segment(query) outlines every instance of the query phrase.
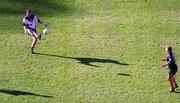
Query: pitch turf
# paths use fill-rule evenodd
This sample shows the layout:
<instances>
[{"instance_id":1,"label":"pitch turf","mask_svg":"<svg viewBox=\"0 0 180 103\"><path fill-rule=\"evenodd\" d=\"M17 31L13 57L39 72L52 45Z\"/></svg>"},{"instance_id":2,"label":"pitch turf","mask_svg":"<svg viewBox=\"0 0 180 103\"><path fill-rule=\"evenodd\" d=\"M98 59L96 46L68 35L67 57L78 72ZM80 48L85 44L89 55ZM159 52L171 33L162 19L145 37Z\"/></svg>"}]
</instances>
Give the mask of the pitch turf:
<instances>
[{"instance_id":1,"label":"pitch turf","mask_svg":"<svg viewBox=\"0 0 180 103\"><path fill-rule=\"evenodd\" d=\"M176 0L0 0L0 86L0 103L122 103L146 103L150 102L155 103L180 103L180 89L175 93L168 93L168 83L166 79L167 71L160 68L161 63L160 59L165 58L164 46L168 44L172 45L174 49L174 53L178 64L180 64L180 19L180 1ZM48 23L48 27L50 31L48 36L43 35L42 40L37 45L35 49L36 54L30 54L29 49L31 42L31 37L27 35L23 34L23 30L21 22L25 8L31 8L33 12ZM39 24L37 26L38 33L42 33L44 27ZM179 72L177 72L177 83L180 84L180 79Z\"/></svg>"}]
</instances>

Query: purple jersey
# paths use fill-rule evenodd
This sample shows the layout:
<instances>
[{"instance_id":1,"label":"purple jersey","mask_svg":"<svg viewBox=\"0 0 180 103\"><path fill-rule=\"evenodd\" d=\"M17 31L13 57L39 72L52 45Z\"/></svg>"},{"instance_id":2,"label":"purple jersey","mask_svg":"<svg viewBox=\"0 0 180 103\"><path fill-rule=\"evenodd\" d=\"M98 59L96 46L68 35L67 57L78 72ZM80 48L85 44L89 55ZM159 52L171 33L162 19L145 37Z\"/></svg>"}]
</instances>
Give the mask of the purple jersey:
<instances>
[{"instance_id":1,"label":"purple jersey","mask_svg":"<svg viewBox=\"0 0 180 103\"><path fill-rule=\"evenodd\" d=\"M23 19L23 25L28 29L36 29L36 24L39 20L39 18L37 16L33 15L29 16L25 16Z\"/></svg>"},{"instance_id":2,"label":"purple jersey","mask_svg":"<svg viewBox=\"0 0 180 103\"><path fill-rule=\"evenodd\" d=\"M175 59L172 52L169 52L167 55L167 62L169 62L168 67L168 74L170 74L175 75L177 71L178 68L175 62Z\"/></svg>"},{"instance_id":3,"label":"purple jersey","mask_svg":"<svg viewBox=\"0 0 180 103\"><path fill-rule=\"evenodd\" d=\"M168 67L170 71L173 70L177 70L177 66L175 60L175 59L172 52L169 52L167 56L167 62L171 62L168 64Z\"/></svg>"},{"instance_id":4,"label":"purple jersey","mask_svg":"<svg viewBox=\"0 0 180 103\"><path fill-rule=\"evenodd\" d=\"M175 64L175 59L172 52L169 52L167 56L167 62L170 62L171 65L171 63Z\"/></svg>"}]
</instances>

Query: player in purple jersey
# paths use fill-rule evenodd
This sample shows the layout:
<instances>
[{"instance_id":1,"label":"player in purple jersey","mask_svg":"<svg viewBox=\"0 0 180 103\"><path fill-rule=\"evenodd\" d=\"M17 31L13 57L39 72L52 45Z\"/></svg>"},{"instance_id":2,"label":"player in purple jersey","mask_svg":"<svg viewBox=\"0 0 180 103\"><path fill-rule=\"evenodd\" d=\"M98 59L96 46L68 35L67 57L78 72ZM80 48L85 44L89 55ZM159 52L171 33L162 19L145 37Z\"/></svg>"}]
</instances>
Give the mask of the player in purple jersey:
<instances>
[{"instance_id":1,"label":"player in purple jersey","mask_svg":"<svg viewBox=\"0 0 180 103\"><path fill-rule=\"evenodd\" d=\"M35 46L37 42L37 41L41 39L41 34L38 35L36 31L36 23L38 22L46 26L47 28L47 24L44 22L40 20L38 16L32 14L32 11L29 9L28 8L25 12L25 14L23 20L23 24L24 32L29 34L29 36L30 34L32 38L32 42L31 49L30 50L33 55L34 53L33 51Z\"/></svg>"},{"instance_id":2,"label":"player in purple jersey","mask_svg":"<svg viewBox=\"0 0 180 103\"><path fill-rule=\"evenodd\" d=\"M174 92L176 90L174 89L178 87L178 86L175 79L175 75L177 71L178 68L173 54L172 51L172 47L170 46L166 46L165 51L166 49L167 54L167 58L162 61L166 61L166 63L162 64L162 67L164 67L168 66L168 79L170 86L170 92Z\"/></svg>"}]
</instances>

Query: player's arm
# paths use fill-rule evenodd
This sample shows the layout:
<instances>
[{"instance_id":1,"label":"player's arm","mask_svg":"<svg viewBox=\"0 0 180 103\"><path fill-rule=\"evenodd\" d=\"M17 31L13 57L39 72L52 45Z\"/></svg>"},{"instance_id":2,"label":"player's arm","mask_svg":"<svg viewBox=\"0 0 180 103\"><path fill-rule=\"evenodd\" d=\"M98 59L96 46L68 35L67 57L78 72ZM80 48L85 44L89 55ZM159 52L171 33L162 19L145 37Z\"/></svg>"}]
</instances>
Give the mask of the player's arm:
<instances>
[{"instance_id":1,"label":"player's arm","mask_svg":"<svg viewBox=\"0 0 180 103\"><path fill-rule=\"evenodd\" d=\"M163 68L169 65L171 62L167 62L161 65Z\"/></svg>"},{"instance_id":2,"label":"player's arm","mask_svg":"<svg viewBox=\"0 0 180 103\"><path fill-rule=\"evenodd\" d=\"M27 29L26 29L28 25L25 23L25 19L23 17L22 26L23 24L24 33L26 34L27 33Z\"/></svg>"},{"instance_id":3,"label":"player's arm","mask_svg":"<svg viewBox=\"0 0 180 103\"><path fill-rule=\"evenodd\" d=\"M160 66L164 67L168 66L172 61L173 63L172 59L173 61L172 56L168 56L167 58L168 58L168 61L167 60L166 58L165 62L166 60L167 62L166 62Z\"/></svg>"},{"instance_id":4,"label":"player's arm","mask_svg":"<svg viewBox=\"0 0 180 103\"><path fill-rule=\"evenodd\" d=\"M23 26L27 26L26 22L25 24L25 19L23 17L22 24Z\"/></svg>"},{"instance_id":5,"label":"player's arm","mask_svg":"<svg viewBox=\"0 0 180 103\"><path fill-rule=\"evenodd\" d=\"M38 22L43 25L47 27L47 23L43 21L41 21L38 17Z\"/></svg>"}]
</instances>

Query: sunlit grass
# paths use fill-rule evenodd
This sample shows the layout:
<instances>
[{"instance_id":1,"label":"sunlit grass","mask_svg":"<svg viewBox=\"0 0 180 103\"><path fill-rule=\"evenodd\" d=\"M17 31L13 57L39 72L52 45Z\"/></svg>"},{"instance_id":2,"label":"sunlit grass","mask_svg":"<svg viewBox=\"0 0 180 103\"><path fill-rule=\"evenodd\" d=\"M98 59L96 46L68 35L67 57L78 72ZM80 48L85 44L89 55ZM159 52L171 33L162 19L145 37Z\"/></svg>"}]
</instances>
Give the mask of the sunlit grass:
<instances>
[{"instance_id":1,"label":"sunlit grass","mask_svg":"<svg viewBox=\"0 0 180 103\"><path fill-rule=\"evenodd\" d=\"M179 1L175 0L89 0L29 0L22 1L20 0L9 0L5 1L0 1L0 72L0 103L48 103L118 103L122 102L139 103L145 103L150 102L157 103L161 102L166 103L180 103L179 90L175 93L168 93L168 83L166 77L167 71L160 68L161 59L166 57L164 50L165 44L170 44L174 48L174 52L178 65L180 62L180 57L179 14ZM23 34L21 20L23 16L23 11L27 8L31 8L40 18L48 23L49 35L43 35L42 40L38 42L34 55L30 54L29 49L31 45L31 37L27 35ZM37 29L41 34L44 27L38 23ZM177 83L179 83L180 76L177 71Z\"/></svg>"}]
</instances>

